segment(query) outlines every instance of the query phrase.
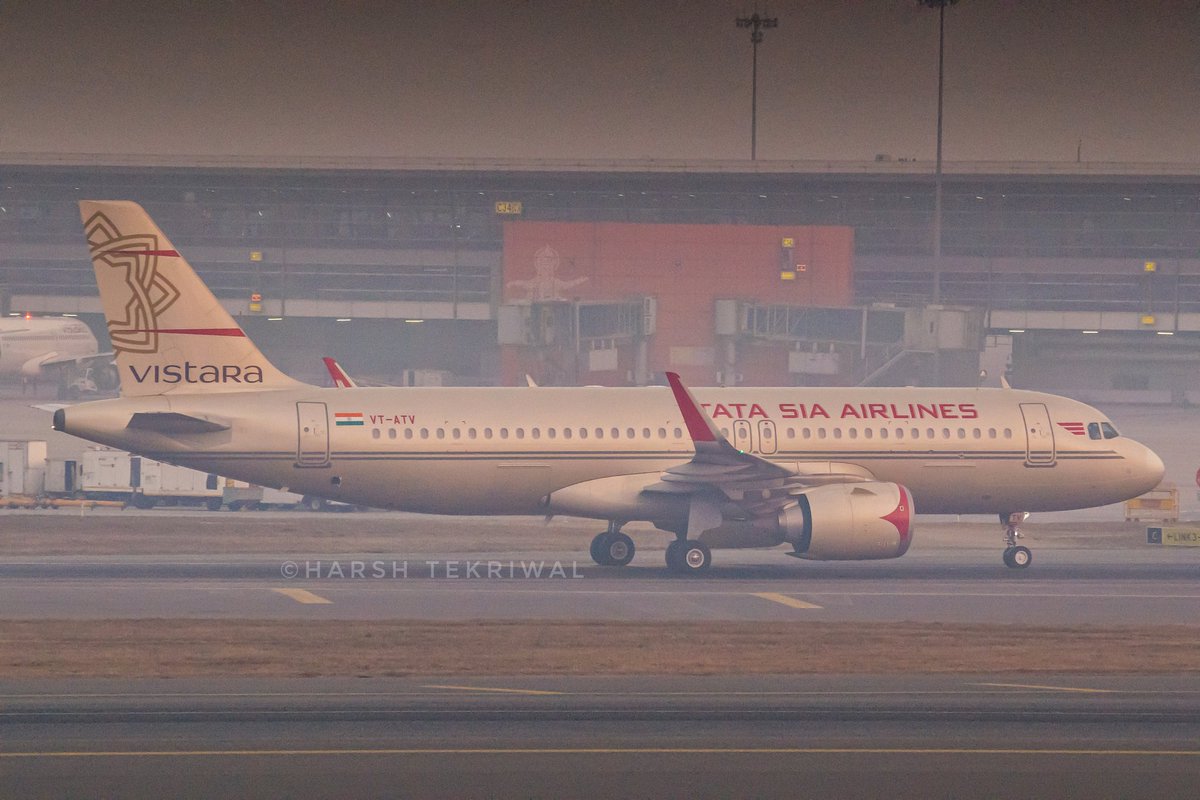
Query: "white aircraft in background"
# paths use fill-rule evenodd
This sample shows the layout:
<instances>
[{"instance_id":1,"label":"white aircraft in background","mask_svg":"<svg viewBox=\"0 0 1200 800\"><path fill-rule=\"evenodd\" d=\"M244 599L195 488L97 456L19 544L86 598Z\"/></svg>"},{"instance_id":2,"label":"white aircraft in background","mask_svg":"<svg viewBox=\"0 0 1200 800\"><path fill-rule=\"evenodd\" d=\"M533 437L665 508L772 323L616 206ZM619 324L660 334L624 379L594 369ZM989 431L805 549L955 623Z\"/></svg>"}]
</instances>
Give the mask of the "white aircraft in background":
<instances>
[{"instance_id":1,"label":"white aircraft in background","mask_svg":"<svg viewBox=\"0 0 1200 800\"><path fill-rule=\"evenodd\" d=\"M0 318L0 376L37 380L55 379L65 384L70 377L92 367L111 367L111 353L105 354L99 352L97 340L87 325L78 319L69 317L46 317L11 316ZM116 388L115 372L109 382L109 388Z\"/></svg>"},{"instance_id":2,"label":"white aircraft in background","mask_svg":"<svg viewBox=\"0 0 1200 800\"><path fill-rule=\"evenodd\" d=\"M876 559L902 556L911 544L913 513L998 513L1008 525L1005 563L1027 567L1032 554L1015 539L1024 512L1080 508L1118 502L1151 490L1162 479L1163 463L1150 449L1119 434L1099 410L1066 398L1030 391L974 388L688 388L668 372L669 387L618 388L314 387L285 376L264 357L139 205L129 202L83 201L81 212L119 370L121 398L80 404L55 411L54 429L152 458L307 495L376 507L445 514L571 515L608 521L590 546L598 564L627 565L635 547L621 526L643 520L675 535L665 555L670 569L693 574L711 566L711 547L791 546L791 555L811 559Z\"/></svg>"}]
</instances>

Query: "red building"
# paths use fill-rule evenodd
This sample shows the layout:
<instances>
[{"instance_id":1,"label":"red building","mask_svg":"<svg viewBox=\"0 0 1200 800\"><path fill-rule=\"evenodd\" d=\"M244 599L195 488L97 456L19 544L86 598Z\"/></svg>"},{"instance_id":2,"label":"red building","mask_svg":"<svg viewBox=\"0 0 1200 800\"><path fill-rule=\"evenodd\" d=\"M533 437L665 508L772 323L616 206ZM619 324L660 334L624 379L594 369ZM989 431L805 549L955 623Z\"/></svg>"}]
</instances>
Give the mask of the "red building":
<instances>
[{"instance_id":1,"label":"red building","mask_svg":"<svg viewBox=\"0 0 1200 800\"><path fill-rule=\"evenodd\" d=\"M519 383L527 373L540 383L621 385L657 381L654 376L670 368L698 386L731 381L726 374L732 367L740 377L738 384L788 385L788 344L762 341L732 350L733 343L719 333L718 300L734 300L761 306L849 306L852 302L854 239L850 227L522 222L505 223L502 297L510 315L501 315L502 375L505 384Z\"/></svg>"}]
</instances>

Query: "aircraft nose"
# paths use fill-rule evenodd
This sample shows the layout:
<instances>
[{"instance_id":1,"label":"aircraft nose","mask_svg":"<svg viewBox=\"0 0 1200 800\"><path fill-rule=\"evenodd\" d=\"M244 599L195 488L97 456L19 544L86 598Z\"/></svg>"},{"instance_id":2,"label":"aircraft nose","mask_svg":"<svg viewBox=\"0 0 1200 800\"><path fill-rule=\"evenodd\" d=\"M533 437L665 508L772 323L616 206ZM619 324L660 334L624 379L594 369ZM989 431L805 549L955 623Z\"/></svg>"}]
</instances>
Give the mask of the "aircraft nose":
<instances>
[{"instance_id":1,"label":"aircraft nose","mask_svg":"<svg viewBox=\"0 0 1200 800\"><path fill-rule=\"evenodd\" d=\"M1152 450L1148 447L1141 445L1143 453L1143 462L1141 473L1145 480L1147 487L1146 491L1152 489L1160 483L1165 473L1165 467L1163 462L1159 456Z\"/></svg>"}]
</instances>

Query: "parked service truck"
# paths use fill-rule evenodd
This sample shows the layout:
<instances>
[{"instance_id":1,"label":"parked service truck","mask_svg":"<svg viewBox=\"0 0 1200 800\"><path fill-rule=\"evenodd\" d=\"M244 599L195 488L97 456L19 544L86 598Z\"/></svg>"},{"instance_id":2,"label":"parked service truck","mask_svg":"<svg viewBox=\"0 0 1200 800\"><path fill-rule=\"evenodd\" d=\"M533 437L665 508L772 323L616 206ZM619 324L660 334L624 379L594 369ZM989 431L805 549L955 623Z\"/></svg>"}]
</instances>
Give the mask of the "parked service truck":
<instances>
[{"instance_id":1,"label":"parked service truck","mask_svg":"<svg viewBox=\"0 0 1200 800\"><path fill-rule=\"evenodd\" d=\"M68 461L52 462L49 492L59 491L92 499L121 500L139 508L150 508L160 503L203 505L215 511L222 506L222 482L219 476L130 454L123 451L97 448L87 450L77 462Z\"/></svg>"}]
</instances>

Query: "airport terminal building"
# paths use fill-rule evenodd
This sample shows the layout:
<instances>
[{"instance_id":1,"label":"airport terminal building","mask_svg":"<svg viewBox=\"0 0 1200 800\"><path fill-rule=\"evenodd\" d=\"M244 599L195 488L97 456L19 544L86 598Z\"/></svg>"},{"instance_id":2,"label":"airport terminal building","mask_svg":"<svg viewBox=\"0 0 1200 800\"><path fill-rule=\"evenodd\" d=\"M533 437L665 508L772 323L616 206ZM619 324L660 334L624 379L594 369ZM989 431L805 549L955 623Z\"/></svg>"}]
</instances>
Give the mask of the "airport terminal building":
<instances>
[{"instance_id":1,"label":"airport terminal building","mask_svg":"<svg viewBox=\"0 0 1200 800\"><path fill-rule=\"evenodd\" d=\"M932 163L881 159L867 163L301 160L258 161L8 155L0 188L0 301L6 314L78 314L96 328L103 326L75 200L130 199L142 204L273 360L299 378L322 379L321 355L333 355L353 376L380 383L513 384L531 377L541 384L654 384L671 368L695 384L952 384L995 383L1005 371L1013 384L1100 402L1187 403L1200 400L1200 168L1174 165L1074 163L946 163L940 259L933 248L934 186Z\"/></svg>"}]
</instances>

